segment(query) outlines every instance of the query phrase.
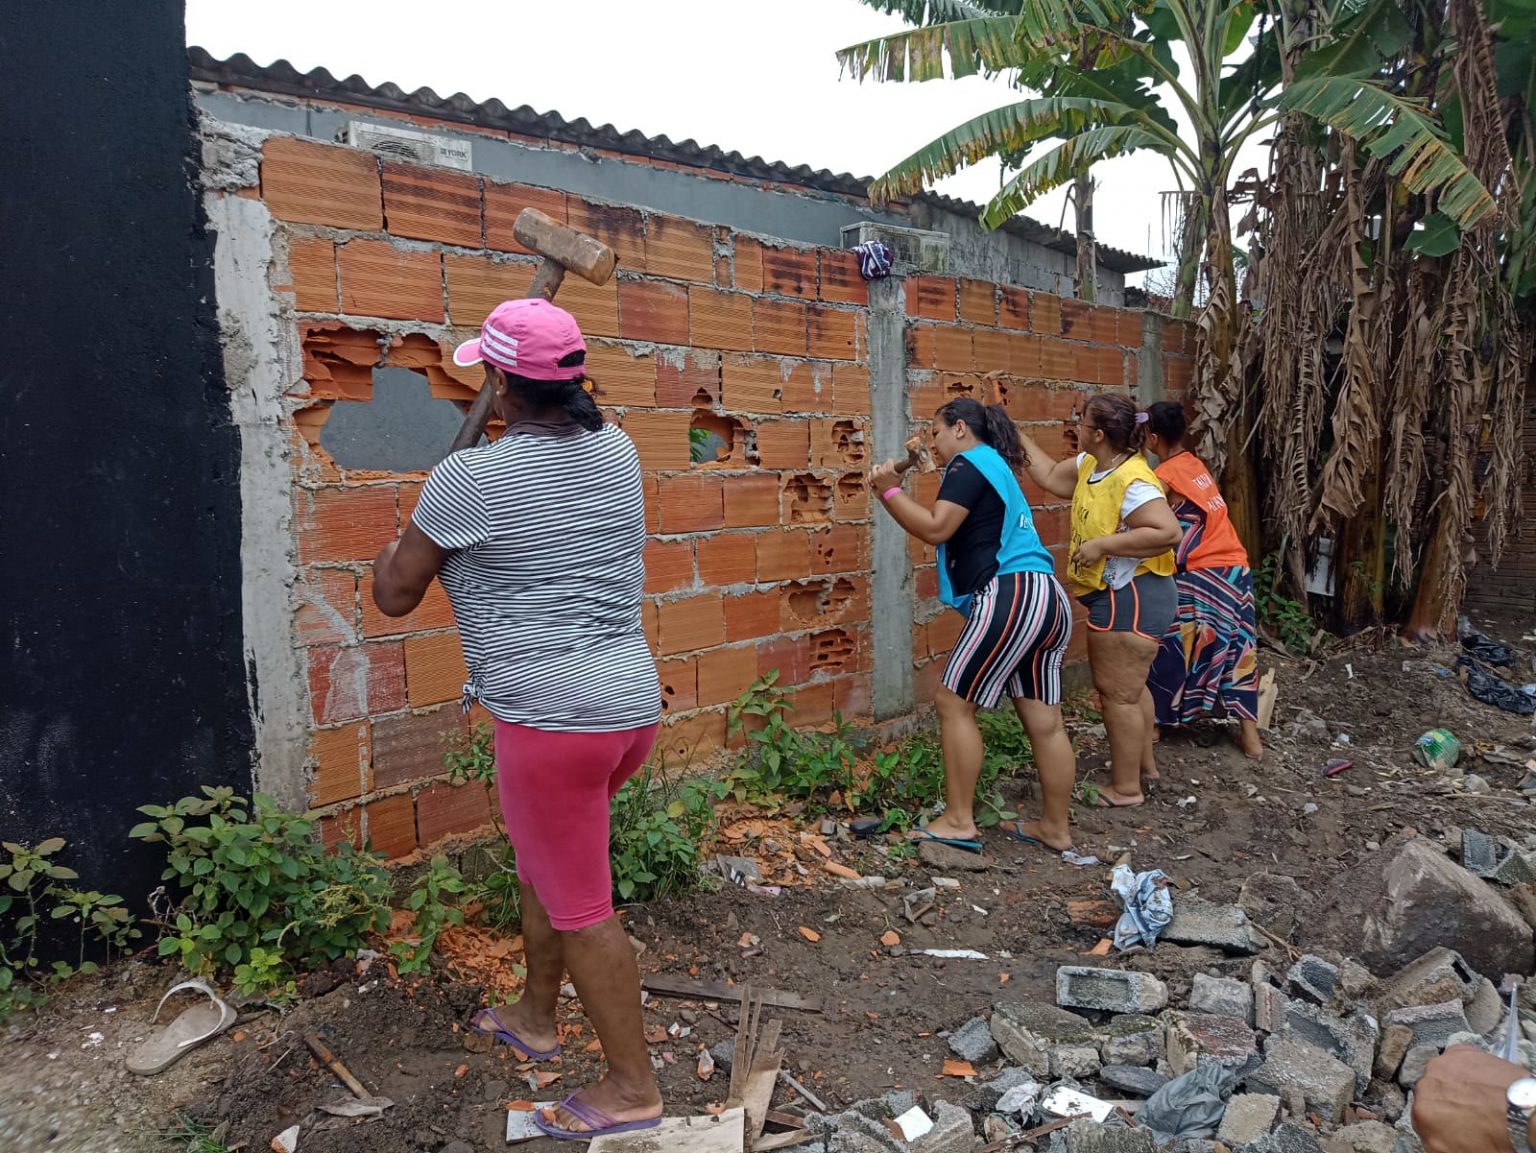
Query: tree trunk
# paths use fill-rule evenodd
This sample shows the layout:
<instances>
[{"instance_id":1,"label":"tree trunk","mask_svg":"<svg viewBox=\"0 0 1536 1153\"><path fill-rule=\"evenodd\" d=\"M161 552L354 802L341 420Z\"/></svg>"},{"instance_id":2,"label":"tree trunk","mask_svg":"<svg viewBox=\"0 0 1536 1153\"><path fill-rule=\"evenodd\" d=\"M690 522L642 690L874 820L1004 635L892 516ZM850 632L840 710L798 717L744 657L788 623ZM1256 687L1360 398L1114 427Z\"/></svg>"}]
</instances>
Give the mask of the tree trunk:
<instances>
[{"instance_id":1,"label":"tree trunk","mask_svg":"<svg viewBox=\"0 0 1536 1153\"><path fill-rule=\"evenodd\" d=\"M1187 319L1191 316L1200 265L1205 246L1202 242L1201 218L1203 211L1198 199L1192 199L1186 205L1180 224L1177 257L1177 276L1171 314L1176 319Z\"/></svg>"},{"instance_id":2,"label":"tree trunk","mask_svg":"<svg viewBox=\"0 0 1536 1153\"><path fill-rule=\"evenodd\" d=\"M1089 172L1082 172L1074 179L1073 200L1075 210L1076 232L1077 294L1079 299L1091 303L1097 301L1096 282L1096 271L1097 265L1093 215L1094 182Z\"/></svg>"},{"instance_id":3,"label":"tree trunk","mask_svg":"<svg viewBox=\"0 0 1536 1153\"><path fill-rule=\"evenodd\" d=\"M1461 539L1448 539L1447 522L1453 518L1443 506L1436 514L1434 529L1430 536L1411 613L1403 631L1408 639L1424 642L1444 639L1454 634L1456 614L1459 608L1459 598L1454 595L1444 574L1455 564L1455 551L1462 548Z\"/></svg>"},{"instance_id":4,"label":"tree trunk","mask_svg":"<svg viewBox=\"0 0 1536 1153\"><path fill-rule=\"evenodd\" d=\"M1381 622L1385 613L1386 555L1386 526L1382 496L1380 457L1362 480L1363 503L1355 515L1346 519L1334 535L1333 566L1336 584L1334 627L1343 635Z\"/></svg>"}]
</instances>

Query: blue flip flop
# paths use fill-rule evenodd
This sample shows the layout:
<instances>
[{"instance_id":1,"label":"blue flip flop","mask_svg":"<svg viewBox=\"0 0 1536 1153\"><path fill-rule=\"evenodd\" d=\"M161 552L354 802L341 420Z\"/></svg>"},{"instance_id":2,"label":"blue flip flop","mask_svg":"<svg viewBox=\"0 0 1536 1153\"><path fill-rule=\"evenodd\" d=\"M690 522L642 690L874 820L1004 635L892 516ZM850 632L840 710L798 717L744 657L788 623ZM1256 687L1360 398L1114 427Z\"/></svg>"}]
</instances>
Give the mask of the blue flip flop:
<instances>
[{"instance_id":1,"label":"blue flip flop","mask_svg":"<svg viewBox=\"0 0 1536 1153\"><path fill-rule=\"evenodd\" d=\"M959 838L950 838L942 837L932 833L925 828L917 828L912 830L908 838L915 841L931 841L965 851L980 854L983 850L982 841Z\"/></svg>"},{"instance_id":2,"label":"blue flip flop","mask_svg":"<svg viewBox=\"0 0 1536 1153\"><path fill-rule=\"evenodd\" d=\"M493 1037L496 1040L509 1045L533 1060L553 1060L561 1055L561 1047L558 1043L552 1050L539 1050L529 1045L514 1033L505 1027L492 1008L483 1008L472 1017L468 1028L474 1033ZM476 1022L487 1017L497 1028L486 1029Z\"/></svg>"},{"instance_id":3,"label":"blue flip flop","mask_svg":"<svg viewBox=\"0 0 1536 1153\"><path fill-rule=\"evenodd\" d=\"M563 1140L589 1141L601 1136L632 1132L655 1128L661 1123L661 1117L629 1122L619 1122L600 1110L577 1099L577 1093L573 1092L558 1105L588 1128L580 1130L566 1129L545 1120L542 1109L534 1113L534 1123L539 1130L551 1138Z\"/></svg>"},{"instance_id":4,"label":"blue flip flop","mask_svg":"<svg viewBox=\"0 0 1536 1153\"><path fill-rule=\"evenodd\" d=\"M1070 847L1066 850L1059 850L1040 839L1019 831L1020 822L1016 821L1005 827L1005 833L1009 840L1038 847L1048 852L1059 856L1064 851L1070 852L1074 849Z\"/></svg>"}]
</instances>

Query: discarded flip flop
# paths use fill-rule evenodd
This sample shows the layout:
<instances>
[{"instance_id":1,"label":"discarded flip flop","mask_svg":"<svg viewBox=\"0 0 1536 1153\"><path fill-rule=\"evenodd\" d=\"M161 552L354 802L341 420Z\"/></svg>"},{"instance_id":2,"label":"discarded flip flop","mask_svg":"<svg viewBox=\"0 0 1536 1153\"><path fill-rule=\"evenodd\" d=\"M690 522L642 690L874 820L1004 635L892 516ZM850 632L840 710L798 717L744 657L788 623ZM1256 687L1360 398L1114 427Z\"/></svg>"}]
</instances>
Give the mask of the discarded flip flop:
<instances>
[{"instance_id":1,"label":"discarded flip flop","mask_svg":"<svg viewBox=\"0 0 1536 1153\"><path fill-rule=\"evenodd\" d=\"M965 851L980 854L983 850L983 845L981 841L962 838L947 838L931 833L927 828L915 828L909 834L909 839L916 841L931 841Z\"/></svg>"},{"instance_id":2,"label":"discarded flip flop","mask_svg":"<svg viewBox=\"0 0 1536 1153\"><path fill-rule=\"evenodd\" d=\"M854 819L849 823L849 831L854 837L869 838L876 836L885 825L885 818L880 816L862 816Z\"/></svg>"},{"instance_id":3,"label":"discarded flip flop","mask_svg":"<svg viewBox=\"0 0 1536 1153\"><path fill-rule=\"evenodd\" d=\"M471 1032L492 1037L496 1040L509 1045L533 1060L551 1060L561 1055L561 1047L558 1043L552 1050L539 1050L529 1045L501 1023L493 1008L483 1008L473 1016L468 1027ZM483 1028L478 1022L487 1017L496 1027L492 1029Z\"/></svg>"},{"instance_id":4,"label":"discarded flip flop","mask_svg":"<svg viewBox=\"0 0 1536 1153\"><path fill-rule=\"evenodd\" d=\"M1074 852L1073 846L1069 846L1067 850L1059 850L1040 839L1022 832L1021 827L1022 822L1014 821L1005 826L1005 833L1009 840L1041 848L1049 853L1059 855L1063 852Z\"/></svg>"},{"instance_id":5,"label":"discarded flip flop","mask_svg":"<svg viewBox=\"0 0 1536 1153\"><path fill-rule=\"evenodd\" d=\"M151 1019L151 1024L155 1023L166 1001L177 992L191 990L203 993L212 1004L197 1004L183 1011L157 1034L148 1038L127 1055L125 1063L130 1072L145 1076L157 1074L170 1066L192 1049L227 1030L236 1021L237 1013L202 979L193 979L173 985L162 998Z\"/></svg>"},{"instance_id":6,"label":"discarded flip flop","mask_svg":"<svg viewBox=\"0 0 1536 1153\"><path fill-rule=\"evenodd\" d=\"M602 1136L656 1128L662 1120L661 1116L632 1122L619 1122L600 1110L579 1100L574 1091L558 1105L588 1128L576 1130L563 1128L545 1119L545 1110L535 1110L534 1123L539 1130L548 1136L556 1139L586 1141Z\"/></svg>"}]
</instances>

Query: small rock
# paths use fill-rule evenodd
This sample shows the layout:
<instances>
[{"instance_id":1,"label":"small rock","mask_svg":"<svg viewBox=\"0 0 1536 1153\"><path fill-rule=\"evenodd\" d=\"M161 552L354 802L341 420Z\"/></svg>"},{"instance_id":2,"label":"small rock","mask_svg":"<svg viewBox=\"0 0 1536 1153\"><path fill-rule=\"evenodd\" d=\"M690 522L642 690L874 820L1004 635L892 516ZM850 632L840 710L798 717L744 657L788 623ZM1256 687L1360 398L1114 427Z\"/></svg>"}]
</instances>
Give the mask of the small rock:
<instances>
[{"instance_id":1,"label":"small rock","mask_svg":"<svg viewBox=\"0 0 1536 1153\"><path fill-rule=\"evenodd\" d=\"M1278 1096L1259 1094L1235 1094L1230 1098L1216 1135L1217 1139L1230 1148L1256 1141L1267 1135L1278 1116L1280 1101Z\"/></svg>"},{"instance_id":2,"label":"small rock","mask_svg":"<svg viewBox=\"0 0 1536 1153\"><path fill-rule=\"evenodd\" d=\"M1463 788L1470 794L1484 795L1492 793L1492 785L1481 775L1469 773L1462 778Z\"/></svg>"},{"instance_id":3,"label":"small rock","mask_svg":"<svg viewBox=\"0 0 1536 1153\"><path fill-rule=\"evenodd\" d=\"M1403 1115L1406 1108L1406 1097L1399 1087L1388 1080L1377 1080L1372 1082L1367 1092L1366 1099L1380 1115L1390 1122L1395 1122Z\"/></svg>"},{"instance_id":4,"label":"small rock","mask_svg":"<svg viewBox=\"0 0 1536 1153\"><path fill-rule=\"evenodd\" d=\"M710 1047L709 1052L717 1068L729 1074L731 1070L734 1047L734 1040L723 1040Z\"/></svg>"},{"instance_id":5,"label":"small rock","mask_svg":"<svg viewBox=\"0 0 1536 1153\"><path fill-rule=\"evenodd\" d=\"M948 1040L951 1051L962 1060L978 1065L987 1064L997 1059L999 1055L998 1046L986 1021L978 1016L969 1020L952 1032Z\"/></svg>"},{"instance_id":6,"label":"small rock","mask_svg":"<svg viewBox=\"0 0 1536 1153\"><path fill-rule=\"evenodd\" d=\"M1026 1085L1036 1083L1035 1077L1027 1070L1021 1067L1010 1066L1003 1069L996 1078L979 1085L970 1100L977 1112L989 1112L996 1109L998 1101L1010 1090Z\"/></svg>"},{"instance_id":7,"label":"small rock","mask_svg":"<svg viewBox=\"0 0 1536 1153\"><path fill-rule=\"evenodd\" d=\"M975 1133L971 1114L966 1110L941 1099L931 1111L935 1126L928 1133L910 1143L909 1147L912 1153L970 1153L973 1146Z\"/></svg>"},{"instance_id":8,"label":"small rock","mask_svg":"<svg viewBox=\"0 0 1536 1153\"><path fill-rule=\"evenodd\" d=\"M1413 1042L1413 1030L1407 1026L1400 1024L1389 1024L1383 1031L1376 1058L1373 1065L1374 1076L1381 1081L1389 1081L1395 1077L1404 1057Z\"/></svg>"},{"instance_id":9,"label":"small rock","mask_svg":"<svg viewBox=\"0 0 1536 1153\"><path fill-rule=\"evenodd\" d=\"M1115 1065L1103 1065L1098 1072L1098 1080L1108 1088L1116 1092L1128 1093L1141 1097L1150 1097L1169 1082L1170 1078L1151 1069L1137 1066Z\"/></svg>"},{"instance_id":10,"label":"small rock","mask_svg":"<svg viewBox=\"0 0 1536 1153\"><path fill-rule=\"evenodd\" d=\"M1214 977L1200 971L1194 975L1189 1003L1191 1009L1197 1012L1237 1018L1251 1025L1253 1017L1253 991L1245 982L1234 979Z\"/></svg>"},{"instance_id":11,"label":"small rock","mask_svg":"<svg viewBox=\"0 0 1536 1153\"><path fill-rule=\"evenodd\" d=\"M1397 1077L1399 1083L1406 1089L1412 1089L1422 1077L1429 1062L1441 1053L1440 1046L1433 1044L1419 1044L1411 1047L1405 1055Z\"/></svg>"},{"instance_id":12,"label":"small rock","mask_svg":"<svg viewBox=\"0 0 1536 1153\"><path fill-rule=\"evenodd\" d=\"M1485 878L1492 874L1504 852L1502 846L1492 837L1478 830L1466 829L1461 832L1461 866L1476 875Z\"/></svg>"},{"instance_id":13,"label":"small rock","mask_svg":"<svg viewBox=\"0 0 1536 1153\"><path fill-rule=\"evenodd\" d=\"M1141 1126L1129 1127L1122 1125L1113 1127L1080 1117L1066 1128L1066 1153L1157 1153L1157 1142L1151 1130Z\"/></svg>"},{"instance_id":14,"label":"small rock","mask_svg":"<svg viewBox=\"0 0 1536 1153\"><path fill-rule=\"evenodd\" d=\"M980 872L990 868L990 863L983 854L971 852L933 841L918 841L918 859L929 867L944 873L959 871Z\"/></svg>"},{"instance_id":15,"label":"small rock","mask_svg":"<svg viewBox=\"0 0 1536 1153\"><path fill-rule=\"evenodd\" d=\"M1000 1116L993 1114L985 1117L982 1122L983 1138L989 1144L1000 1145L1013 1131L1005 1119Z\"/></svg>"},{"instance_id":16,"label":"small rock","mask_svg":"<svg viewBox=\"0 0 1536 1153\"><path fill-rule=\"evenodd\" d=\"M1332 1136L1332 1141L1343 1146L1345 1150L1355 1153L1393 1153L1398 1133L1391 1127L1376 1121L1365 1121L1341 1127Z\"/></svg>"},{"instance_id":17,"label":"small rock","mask_svg":"<svg viewBox=\"0 0 1536 1153\"><path fill-rule=\"evenodd\" d=\"M1129 971L1078 966L1061 966L1056 972L1057 1005L1099 1010L1115 1013L1144 1013L1155 1012L1165 1007L1169 1001L1166 984L1149 974Z\"/></svg>"}]
</instances>

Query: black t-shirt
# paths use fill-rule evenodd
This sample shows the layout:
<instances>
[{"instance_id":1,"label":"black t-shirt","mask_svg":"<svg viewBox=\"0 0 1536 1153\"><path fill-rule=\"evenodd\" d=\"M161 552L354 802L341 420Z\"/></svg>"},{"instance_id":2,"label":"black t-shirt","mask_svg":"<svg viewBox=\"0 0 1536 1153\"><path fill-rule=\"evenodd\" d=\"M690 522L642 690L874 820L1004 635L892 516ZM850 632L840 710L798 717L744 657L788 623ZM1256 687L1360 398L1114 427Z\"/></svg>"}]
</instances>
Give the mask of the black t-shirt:
<instances>
[{"instance_id":1,"label":"black t-shirt","mask_svg":"<svg viewBox=\"0 0 1536 1153\"><path fill-rule=\"evenodd\" d=\"M946 551L949 581L957 595L968 595L985 585L997 572L1005 509L1003 500L982 473L962 455L957 455L947 466L937 499L951 502L969 510L968 515L948 542Z\"/></svg>"}]
</instances>

